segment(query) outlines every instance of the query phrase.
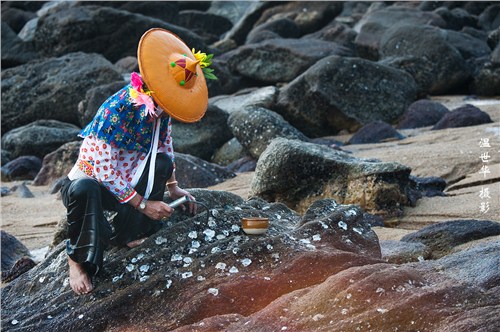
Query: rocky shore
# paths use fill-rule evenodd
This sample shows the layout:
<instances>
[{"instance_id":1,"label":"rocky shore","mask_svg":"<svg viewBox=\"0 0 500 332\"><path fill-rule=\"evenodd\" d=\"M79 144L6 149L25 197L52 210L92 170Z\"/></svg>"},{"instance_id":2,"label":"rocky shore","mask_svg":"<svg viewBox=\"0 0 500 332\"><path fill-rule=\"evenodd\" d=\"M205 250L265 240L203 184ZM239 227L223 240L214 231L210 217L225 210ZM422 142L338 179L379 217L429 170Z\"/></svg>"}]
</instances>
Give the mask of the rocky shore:
<instances>
[{"instance_id":1,"label":"rocky shore","mask_svg":"<svg viewBox=\"0 0 500 332\"><path fill-rule=\"evenodd\" d=\"M500 4L493 2L336 2L291 1L107 2L94 1L22 2L2 1L2 259L1 322L3 331L466 331L499 331L500 299ZM188 45L214 55L214 68L219 80L208 82L210 98L206 116L196 124L173 123L178 181L205 205L195 217L177 211L161 230L135 249L112 248L106 253L104 272L93 280L96 288L89 296L76 296L69 287L65 249L65 212L57 194L59 183L75 162L81 140L75 135L94 115L103 100L127 83L130 73L137 70L136 45L143 32L152 27L163 27L179 35ZM241 217L268 217L271 226L264 236L246 235L241 228Z\"/></svg>"}]
</instances>

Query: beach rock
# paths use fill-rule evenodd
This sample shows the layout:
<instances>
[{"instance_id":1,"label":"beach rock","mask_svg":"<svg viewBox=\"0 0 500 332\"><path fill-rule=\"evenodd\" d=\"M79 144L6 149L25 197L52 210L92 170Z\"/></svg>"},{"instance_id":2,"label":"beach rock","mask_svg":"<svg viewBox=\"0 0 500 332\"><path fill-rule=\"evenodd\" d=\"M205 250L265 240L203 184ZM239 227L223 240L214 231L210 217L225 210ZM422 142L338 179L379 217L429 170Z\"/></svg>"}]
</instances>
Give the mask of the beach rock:
<instances>
[{"instance_id":1,"label":"beach rock","mask_svg":"<svg viewBox=\"0 0 500 332\"><path fill-rule=\"evenodd\" d=\"M103 102L126 85L128 83L123 80L119 81L94 87L90 88L86 93L84 98L79 102L78 106L79 124L83 128L92 121L95 115Z\"/></svg>"},{"instance_id":2,"label":"beach rock","mask_svg":"<svg viewBox=\"0 0 500 332\"><path fill-rule=\"evenodd\" d=\"M415 99L417 87L412 77L403 71L362 59L331 56L319 61L291 83L281 89L275 110L279 113L291 124L309 137L314 138L336 134L342 130L356 131L364 124L379 120L391 123L397 120Z\"/></svg>"},{"instance_id":3,"label":"beach rock","mask_svg":"<svg viewBox=\"0 0 500 332\"><path fill-rule=\"evenodd\" d=\"M33 184L36 186L49 185L62 177L65 177L73 167L76 162L77 161L81 144L81 140L70 142L63 145L56 150L46 155L43 159L42 167L34 179Z\"/></svg>"},{"instance_id":4,"label":"beach rock","mask_svg":"<svg viewBox=\"0 0 500 332\"><path fill-rule=\"evenodd\" d=\"M335 43L312 39L280 39L266 40L260 43L242 46L236 49L228 61L228 65L231 71L252 79L268 83L285 82L289 82L301 74L317 61L331 55L337 55L346 56L351 55L350 51L346 48ZM282 60L287 58L287 62Z\"/></svg>"},{"instance_id":5,"label":"beach rock","mask_svg":"<svg viewBox=\"0 0 500 332\"><path fill-rule=\"evenodd\" d=\"M180 212L175 214L165 226L140 246L131 250L115 248L107 252L103 274L94 279L95 289L89 297L75 297L67 283L67 265L63 242L59 245L36 267L2 289L3 309L3 322L18 321L17 327L27 330L80 329L102 330L107 326L137 328L170 330L198 322L208 317L244 312L253 313L258 312L283 295L323 283L328 276L362 266L381 262L377 238L364 221L363 216L356 207L341 205L332 213L297 227L298 215L281 204L271 204L261 200L244 201L239 197L228 193L198 190L192 194L207 204L209 215L204 211L192 218ZM240 229L241 216L264 216L270 219L270 228L264 236L247 236ZM137 305L132 308L123 304L131 301ZM116 313L112 315L102 315L103 310ZM26 293L21 298L15 294ZM25 280L36 280L31 284ZM76 309L68 310L69 305ZM53 319L46 319L49 314Z\"/></svg>"},{"instance_id":6,"label":"beach rock","mask_svg":"<svg viewBox=\"0 0 500 332\"><path fill-rule=\"evenodd\" d=\"M436 130L448 128L455 128L460 127L473 126L488 123L493 123L489 115L478 108L470 104L466 104L455 109L444 115L441 120L432 127L432 130Z\"/></svg>"},{"instance_id":7,"label":"beach rock","mask_svg":"<svg viewBox=\"0 0 500 332\"><path fill-rule=\"evenodd\" d=\"M173 22L176 18L179 12L180 8L179 3L172 1L119 1L104 2L98 1L98 5L104 5L113 7L117 9L124 10L134 14L141 14L145 16L155 18L161 20L165 22ZM82 5L85 5L86 1L82 1Z\"/></svg>"},{"instance_id":8,"label":"beach rock","mask_svg":"<svg viewBox=\"0 0 500 332\"><path fill-rule=\"evenodd\" d=\"M411 74L417 83L421 94L427 94L436 95L456 92L467 83L471 75L471 70L458 50L446 38L446 31L433 26L404 25L388 29L380 41L380 60L390 60L391 65Z\"/></svg>"},{"instance_id":9,"label":"beach rock","mask_svg":"<svg viewBox=\"0 0 500 332\"><path fill-rule=\"evenodd\" d=\"M19 198L33 198L35 197L33 193L31 191L26 185L25 183L20 183L22 184L17 185L12 188L12 191L16 193Z\"/></svg>"},{"instance_id":10,"label":"beach rock","mask_svg":"<svg viewBox=\"0 0 500 332\"><path fill-rule=\"evenodd\" d=\"M244 109L232 112L228 119L228 124L231 131L241 144L255 159L259 159L260 156L268 146L272 140L278 137L308 141L308 138L298 130L285 121L281 115L261 107L248 107Z\"/></svg>"},{"instance_id":11,"label":"beach rock","mask_svg":"<svg viewBox=\"0 0 500 332\"><path fill-rule=\"evenodd\" d=\"M235 176L235 174L227 170L223 167L206 161L197 157L190 155L177 152L175 153L176 173L176 179L181 187L186 188L204 188L215 185Z\"/></svg>"},{"instance_id":12,"label":"beach rock","mask_svg":"<svg viewBox=\"0 0 500 332\"><path fill-rule=\"evenodd\" d=\"M0 230L1 236L1 250L2 254L1 257L1 272L9 271L14 265L17 261L23 257L31 257L30 252L26 246L21 242L17 238L3 230Z\"/></svg>"},{"instance_id":13,"label":"beach rock","mask_svg":"<svg viewBox=\"0 0 500 332\"><path fill-rule=\"evenodd\" d=\"M87 90L92 87L116 81L121 79L121 75L115 70L113 65L97 54L72 53L58 58L53 58L35 61L2 71L2 132L7 132L12 129L28 124L37 120L44 119L56 120L79 125L79 120L76 112L78 103L83 99Z\"/></svg>"},{"instance_id":14,"label":"beach rock","mask_svg":"<svg viewBox=\"0 0 500 332\"><path fill-rule=\"evenodd\" d=\"M355 46L354 41L357 35L356 31L346 25L336 21L334 20L320 30L303 36L302 39L318 39L320 40L334 42L343 46L351 50L351 54L356 54Z\"/></svg>"},{"instance_id":15,"label":"beach rock","mask_svg":"<svg viewBox=\"0 0 500 332\"><path fill-rule=\"evenodd\" d=\"M495 50L492 54L490 61L484 61L482 66L478 66L474 72L472 81L468 89L473 93L480 96L498 96L500 93L500 46L497 46Z\"/></svg>"},{"instance_id":16,"label":"beach rock","mask_svg":"<svg viewBox=\"0 0 500 332\"><path fill-rule=\"evenodd\" d=\"M34 12L21 9L13 7L6 7L2 6L1 17L2 23L4 22L8 24L12 29L15 33L19 33L25 24L31 19L36 17L36 14Z\"/></svg>"},{"instance_id":17,"label":"beach rock","mask_svg":"<svg viewBox=\"0 0 500 332\"><path fill-rule=\"evenodd\" d=\"M231 131L227 123L228 115L226 112L210 104L204 116L200 121L193 123L183 123L172 119L173 135L173 139L176 152L187 154L198 157L205 160L210 160L218 148L232 138Z\"/></svg>"},{"instance_id":18,"label":"beach rock","mask_svg":"<svg viewBox=\"0 0 500 332\"><path fill-rule=\"evenodd\" d=\"M278 87L272 86L266 87L245 89L231 95L221 95L210 98L209 103L216 106L230 114L234 111L243 109L249 106L261 107L271 109L274 107L279 91Z\"/></svg>"},{"instance_id":19,"label":"beach rock","mask_svg":"<svg viewBox=\"0 0 500 332\"><path fill-rule=\"evenodd\" d=\"M256 160L250 156L246 156L234 161L225 167L228 171L236 173L251 172L255 171L257 160Z\"/></svg>"},{"instance_id":20,"label":"beach rock","mask_svg":"<svg viewBox=\"0 0 500 332\"><path fill-rule=\"evenodd\" d=\"M400 214L402 206L410 204L406 193L409 187L409 175L412 169L397 163L383 163L378 161L355 158L344 152L336 150L320 145L281 138L274 139L259 159L251 186L250 197L257 196L269 201L281 202L293 209L300 212L305 211L310 204L319 199L330 198L342 204L357 204L370 213L384 216Z\"/></svg>"},{"instance_id":21,"label":"beach rock","mask_svg":"<svg viewBox=\"0 0 500 332\"><path fill-rule=\"evenodd\" d=\"M33 180L41 168L42 167L42 163L41 159L35 156L21 156L9 162L1 167L1 175L2 181L29 180Z\"/></svg>"},{"instance_id":22,"label":"beach rock","mask_svg":"<svg viewBox=\"0 0 500 332\"><path fill-rule=\"evenodd\" d=\"M417 199L424 196L426 197L445 196L444 191L447 185L447 182L443 178L439 177L418 177L410 175L411 185L415 190L418 194Z\"/></svg>"},{"instance_id":23,"label":"beach rock","mask_svg":"<svg viewBox=\"0 0 500 332\"><path fill-rule=\"evenodd\" d=\"M139 69L137 57L133 56L127 56L121 59L120 59L114 63L115 66L120 73L124 75L127 75L133 72L135 72L140 73Z\"/></svg>"},{"instance_id":24,"label":"beach rock","mask_svg":"<svg viewBox=\"0 0 500 332\"><path fill-rule=\"evenodd\" d=\"M381 121L375 121L365 125L360 129L349 139L348 144L356 144L377 143L389 140L399 140L405 137L390 125L385 122Z\"/></svg>"},{"instance_id":25,"label":"beach rock","mask_svg":"<svg viewBox=\"0 0 500 332\"><path fill-rule=\"evenodd\" d=\"M1 164L2 166L6 164L12 160L12 156L10 152L4 149L1 149Z\"/></svg>"},{"instance_id":26,"label":"beach rock","mask_svg":"<svg viewBox=\"0 0 500 332\"><path fill-rule=\"evenodd\" d=\"M47 154L55 150L65 143L79 139L77 135L80 129L74 125L54 120L38 120L32 123L12 130L6 133L2 138L2 148L11 151L13 158L24 155L32 155L42 159Z\"/></svg>"},{"instance_id":27,"label":"beach rock","mask_svg":"<svg viewBox=\"0 0 500 332\"><path fill-rule=\"evenodd\" d=\"M184 28L150 17L108 7L96 6L76 6L56 11L40 17L34 41L37 50L46 56L59 56L73 52L98 53L113 63L126 56L136 55L138 42L143 33L150 28L163 28L174 32L191 47L198 49L207 50L206 46L202 39L192 32ZM103 31L108 31L104 35Z\"/></svg>"},{"instance_id":28,"label":"beach rock","mask_svg":"<svg viewBox=\"0 0 500 332\"><path fill-rule=\"evenodd\" d=\"M415 242L406 242L391 240L380 241L382 259L387 262L393 264L402 264L406 263L422 261L430 258L430 249L424 244Z\"/></svg>"},{"instance_id":29,"label":"beach rock","mask_svg":"<svg viewBox=\"0 0 500 332\"><path fill-rule=\"evenodd\" d=\"M240 143L237 138L233 137L217 150L214 155L211 161L212 162L222 166L226 166L239 159L245 156L247 153L244 147Z\"/></svg>"},{"instance_id":30,"label":"beach rock","mask_svg":"<svg viewBox=\"0 0 500 332\"><path fill-rule=\"evenodd\" d=\"M259 25L250 32L247 37L245 44L252 44L261 42L268 39L285 38L300 38L301 33L299 28L293 20L286 18L281 18L283 19L278 19L268 22Z\"/></svg>"},{"instance_id":31,"label":"beach rock","mask_svg":"<svg viewBox=\"0 0 500 332\"><path fill-rule=\"evenodd\" d=\"M446 31L445 39L451 45L457 49L465 60L472 58L479 58L491 55L491 50L486 41L475 37L470 35L463 32L453 31Z\"/></svg>"},{"instance_id":32,"label":"beach rock","mask_svg":"<svg viewBox=\"0 0 500 332\"><path fill-rule=\"evenodd\" d=\"M374 10L367 13L362 20L357 23L354 29L358 34L355 40L357 54L362 57L368 59L375 60L379 60L379 50L381 41L388 29L398 30L401 26L413 24L417 26L425 24L429 25L442 27L446 26L446 22L437 14L403 6L390 6L378 10Z\"/></svg>"},{"instance_id":33,"label":"beach rock","mask_svg":"<svg viewBox=\"0 0 500 332\"><path fill-rule=\"evenodd\" d=\"M208 7L207 12L220 16L224 17L230 21L233 25L237 23L244 16L247 11L255 3L244 1L212 1L209 9Z\"/></svg>"},{"instance_id":34,"label":"beach rock","mask_svg":"<svg viewBox=\"0 0 500 332\"><path fill-rule=\"evenodd\" d=\"M425 227L418 231L404 236L401 240L403 242L416 242L424 244L430 249L432 259L440 258L449 254L454 247L474 240L481 239L491 236L500 235L500 223L495 221L485 220L452 220Z\"/></svg>"},{"instance_id":35,"label":"beach rock","mask_svg":"<svg viewBox=\"0 0 500 332\"><path fill-rule=\"evenodd\" d=\"M1 24L1 45L2 49L1 56L1 65L2 69L14 67L28 62L37 59L39 56L35 50L34 46L30 43L23 42L12 29L8 24L2 21Z\"/></svg>"},{"instance_id":36,"label":"beach rock","mask_svg":"<svg viewBox=\"0 0 500 332\"><path fill-rule=\"evenodd\" d=\"M439 15L446 23L445 28L451 30L456 30L458 31L465 27L477 27L478 19L476 15L471 14L462 8L454 8L452 9L444 7L440 7L433 11L434 13Z\"/></svg>"},{"instance_id":37,"label":"beach rock","mask_svg":"<svg viewBox=\"0 0 500 332\"><path fill-rule=\"evenodd\" d=\"M219 40L220 36L231 29L233 25L227 18L215 14L197 10L184 10L179 12L173 21L177 25L185 28L203 38L208 44Z\"/></svg>"},{"instance_id":38,"label":"beach rock","mask_svg":"<svg viewBox=\"0 0 500 332\"><path fill-rule=\"evenodd\" d=\"M411 104L402 116L398 123L396 127L398 129L410 129L424 127L433 125L437 123L443 116L449 112L449 111L445 106L438 102L426 99L421 99Z\"/></svg>"},{"instance_id":39,"label":"beach rock","mask_svg":"<svg viewBox=\"0 0 500 332\"><path fill-rule=\"evenodd\" d=\"M500 26L500 5L498 4L492 4L488 7L479 15L478 20L478 25L483 29L487 31L490 31L496 29Z\"/></svg>"}]
</instances>

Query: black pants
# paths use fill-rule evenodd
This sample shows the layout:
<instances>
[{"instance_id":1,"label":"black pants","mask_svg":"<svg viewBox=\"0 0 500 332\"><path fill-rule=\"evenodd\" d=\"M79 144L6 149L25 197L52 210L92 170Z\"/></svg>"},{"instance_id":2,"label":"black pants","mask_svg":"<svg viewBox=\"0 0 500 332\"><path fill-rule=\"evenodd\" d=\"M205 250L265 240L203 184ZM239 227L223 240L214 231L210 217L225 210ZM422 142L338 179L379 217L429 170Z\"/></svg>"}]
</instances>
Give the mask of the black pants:
<instances>
[{"instance_id":1,"label":"black pants","mask_svg":"<svg viewBox=\"0 0 500 332\"><path fill-rule=\"evenodd\" d=\"M131 241L151 235L160 229L162 225L159 221L152 220L128 204L120 204L114 195L110 192L95 179L87 178L82 178L73 181L66 179L61 187L62 200L67 210L68 233L67 252L70 258L83 266L88 273L92 275L97 273L102 267L104 251L110 243L117 245L124 245ZM156 157L155 172L155 179L149 200L158 201L163 200L167 180L171 177L173 170L173 163L167 155L160 153ZM139 194L143 195L147 186L149 167L149 160L135 189ZM111 225L105 217L104 210L117 212Z\"/></svg>"}]
</instances>

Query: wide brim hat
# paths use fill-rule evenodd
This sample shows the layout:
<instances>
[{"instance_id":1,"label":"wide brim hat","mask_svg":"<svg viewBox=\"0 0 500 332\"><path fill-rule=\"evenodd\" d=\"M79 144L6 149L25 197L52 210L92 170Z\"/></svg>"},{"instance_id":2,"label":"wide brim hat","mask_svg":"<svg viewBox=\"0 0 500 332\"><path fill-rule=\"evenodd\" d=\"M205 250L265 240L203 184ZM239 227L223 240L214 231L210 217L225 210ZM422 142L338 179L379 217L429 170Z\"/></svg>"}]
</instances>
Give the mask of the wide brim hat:
<instances>
[{"instance_id":1,"label":"wide brim hat","mask_svg":"<svg viewBox=\"0 0 500 332\"><path fill-rule=\"evenodd\" d=\"M208 90L202 68L188 46L175 34L167 30L159 28L154 28L145 32L141 38L138 47L138 58L139 68L143 81L152 93L153 100L166 112L176 120L189 123L199 121L204 115L208 106Z\"/></svg>"}]
</instances>

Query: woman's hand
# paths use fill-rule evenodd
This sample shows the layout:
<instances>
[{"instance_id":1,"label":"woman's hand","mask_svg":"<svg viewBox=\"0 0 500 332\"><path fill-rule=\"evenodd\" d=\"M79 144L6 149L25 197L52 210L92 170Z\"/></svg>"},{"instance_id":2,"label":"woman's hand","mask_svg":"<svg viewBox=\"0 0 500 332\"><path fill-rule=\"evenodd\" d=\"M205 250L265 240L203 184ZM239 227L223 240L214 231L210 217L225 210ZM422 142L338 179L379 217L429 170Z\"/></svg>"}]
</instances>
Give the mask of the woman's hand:
<instances>
[{"instance_id":1,"label":"woman's hand","mask_svg":"<svg viewBox=\"0 0 500 332\"><path fill-rule=\"evenodd\" d=\"M141 212L145 214L145 215L154 220L160 220L164 221L170 217L174 210L164 202L162 201L148 201L147 200L145 209Z\"/></svg>"},{"instance_id":2,"label":"woman's hand","mask_svg":"<svg viewBox=\"0 0 500 332\"><path fill-rule=\"evenodd\" d=\"M169 194L169 197L175 200L176 199L186 196L190 199L189 205L189 212L192 214L196 214L197 208L195 201L196 201L194 197L187 191L181 188L176 185L168 187ZM183 210L184 212L186 208L183 203L181 206Z\"/></svg>"}]
</instances>

